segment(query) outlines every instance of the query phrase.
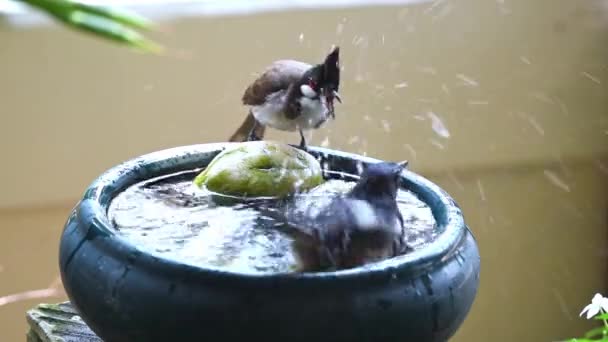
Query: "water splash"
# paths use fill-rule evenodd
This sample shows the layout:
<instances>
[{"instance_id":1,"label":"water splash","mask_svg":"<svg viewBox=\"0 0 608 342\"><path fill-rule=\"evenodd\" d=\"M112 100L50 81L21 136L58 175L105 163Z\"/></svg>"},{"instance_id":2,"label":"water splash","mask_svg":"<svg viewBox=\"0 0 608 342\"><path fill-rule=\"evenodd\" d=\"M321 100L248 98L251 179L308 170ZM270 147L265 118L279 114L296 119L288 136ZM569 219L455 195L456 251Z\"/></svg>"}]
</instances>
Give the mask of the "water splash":
<instances>
[{"instance_id":1,"label":"water splash","mask_svg":"<svg viewBox=\"0 0 608 342\"><path fill-rule=\"evenodd\" d=\"M343 23L339 23L336 28L336 35L338 35L338 36L342 34L344 29L344 25Z\"/></svg>"},{"instance_id":2,"label":"water splash","mask_svg":"<svg viewBox=\"0 0 608 342\"><path fill-rule=\"evenodd\" d=\"M555 104L555 102L550 96L543 92L537 91L535 91L530 93L530 96L536 99L549 104Z\"/></svg>"},{"instance_id":3,"label":"water splash","mask_svg":"<svg viewBox=\"0 0 608 342\"><path fill-rule=\"evenodd\" d=\"M477 81L470 77L466 75L462 74L457 74L456 77L461 80L464 84L466 86L476 87L480 85L479 84Z\"/></svg>"},{"instance_id":4,"label":"water splash","mask_svg":"<svg viewBox=\"0 0 608 342\"><path fill-rule=\"evenodd\" d=\"M357 162L356 165L357 174L359 175L362 174L363 170L363 163L361 162Z\"/></svg>"},{"instance_id":5,"label":"water splash","mask_svg":"<svg viewBox=\"0 0 608 342\"><path fill-rule=\"evenodd\" d=\"M352 136L352 138L351 136L347 142L350 145L357 143L359 140L359 136Z\"/></svg>"},{"instance_id":6,"label":"water splash","mask_svg":"<svg viewBox=\"0 0 608 342\"><path fill-rule=\"evenodd\" d=\"M438 141L434 139L430 139L429 142L434 146L442 150L445 149L445 146Z\"/></svg>"},{"instance_id":7,"label":"water splash","mask_svg":"<svg viewBox=\"0 0 608 342\"><path fill-rule=\"evenodd\" d=\"M581 75L598 84L601 84L601 80L595 76L592 75L587 72L583 71L582 73L581 71Z\"/></svg>"},{"instance_id":8,"label":"water splash","mask_svg":"<svg viewBox=\"0 0 608 342\"><path fill-rule=\"evenodd\" d=\"M448 87L444 82L441 86L442 91L447 95L450 95L450 91Z\"/></svg>"},{"instance_id":9,"label":"water splash","mask_svg":"<svg viewBox=\"0 0 608 342\"><path fill-rule=\"evenodd\" d=\"M563 297L560 292L557 288L552 288L552 292L554 296L559 304L561 310L564 315L568 320L572 320L573 318Z\"/></svg>"},{"instance_id":10,"label":"water splash","mask_svg":"<svg viewBox=\"0 0 608 342\"><path fill-rule=\"evenodd\" d=\"M560 99L559 98L555 98L556 103L557 103L560 108L561 111L564 115L569 116L569 110L565 103Z\"/></svg>"},{"instance_id":11,"label":"water splash","mask_svg":"<svg viewBox=\"0 0 608 342\"><path fill-rule=\"evenodd\" d=\"M329 138L327 135L324 140L320 143L321 147L329 147L330 143Z\"/></svg>"},{"instance_id":12,"label":"water splash","mask_svg":"<svg viewBox=\"0 0 608 342\"><path fill-rule=\"evenodd\" d=\"M600 160L596 160L595 163L599 170L605 174L607 174L608 176L608 165L606 165Z\"/></svg>"},{"instance_id":13,"label":"water splash","mask_svg":"<svg viewBox=\"0 0 608 342\"><path fill-rule=\"evenodd\" d=\"M570 187L554 172L550 170L544 170L543 172L546 178L554 185L558 187L567 192L570 192Z\"/></svg>"},{"instance_id":14,"label":"water splash","mask_svg":"<svg viewBox=\"0 0 608 342\"><path fill-rule=\"evenodd\" d=\"M357 46L361 45L362 48L367 48L369 44L368 39L368 37L355 35L352 40L352 44L355 46Z\"/></svg>"},{"instance_id":15,"label":"water splash","mask_svg":"<svg viewBox=\"0 0 608 342\"><path fill-rule=\"evenodd\" d=\"M535 91L537 92L532 92L528 95L532 97L534 97L533 98L546 103L559 106L560 110L564 115L569 116L569 110L565 103L557 97L553 97L543 92L541 92Z\"/></svg>"},{"instance_id":16,"label":"water splash","mask_svg":"<svg viewBox=\"0 0 608 342\"><path fill-rule=\"evenodd\" d=\"M439 20L447 16L453 9L453 5L449 4L448 4L443 7L439 11L437 14L432 17L432 21L434 22Z\"/></svg>"},{"instance_id":17,"label":"water splash","mask_svg":"<svg viewBox=\"0 0 608 342\"><path fill-rule=\"evenodd\" d=\"M536 120L533 116L528 116L527 119L534 129L542 136L546 135L545 134L544 130L541 126Z\"/></svg>"},{"instance_id":18,"label":"water splash","mask_svg":"<svg viewBox=\"0 0 608 342\"><path fill-rule=\"evenodd\" d=\"M520 61L525 64L530 65L532 64L530 60L525 56L520 56Z\"/></svg>"},{"instance_id":19,"label":"water splash","mask_svg":"<svg viewBox=\"0 0 608 342\"><path fill-rule=\"evenodd\" d=\"M446 126L440 118L433 112L427 112L427 116L431 121L431 125L433 130L440 136L444 138L449 138L450 134Z\"/></svg>"},{"instance_id":20,"label":"water splash","mask_svg":"<svg viewBox=\"0 0 608 342\"><path fill-rule=\"evenodd\" d=\"M417 158L417 154L414 148L409 144L403 144L404 148L407 149L412 156L412 159L416 160Z\"/></svg>"},{"instance_id":21,"label":"water splash","mask_svg":"<svg viewBox=\"0 0 608 342\"><path fill-rule=\"evenodd\" d=\"M381 120L381 121L384 131L389 132L391 131L390 127L390 123L386 120L382 119L384 120Z\"/></svg>"},{"instance_id":22,"label":"water splash","mask_svg":"<svg viewBox=\"0 0 608 342\"><path fill-rule=\"evenodd\" d=\"M489 101L483 100L469 100L467 101L468 105L474 106L481 105L488 105L489 103Z\"/></svg>"},{"instance_id":23,"label":"water splash","mask_svg":"<svg viewBox=\"0 0 608 342\"><path fill-rule=\"evenodd\" d=\"M424 14L428 14L434 10L436 8L446 1L447 0L436 0L428 7L423 11Z\"/></svg>"},{"instance_id":24,"label":"water splash","mask_svg":"<svg viewBox=\"0 0 608 342\"><path fill-rule=\"evenodd\" d=\"M299 43L302 43L304 39L304 33L300 33L299 38L298 36Z\"/></svg>"},{"instance_id":25,"label":"water splash","mask_svg":"<svg viewBox=\"0 0 608 342\"><path fill-rule=\"evenodd\" d=\"M408 87L408 84L405 82L400 82L402 83L398 83L394 85L395 90L396 89L400 89L403 88Z\"/></svg>"},{"instance_id":26,"label":"water splash","mask_svg":"<svg viewBox=\"0 0 608 342\"><path fill-rule=\"evenodd\" d=\"M486 198L484 189L480 179L477 179L476 182L480 195L480 199L483 201L486 201Z\"/></svg>"},{"instance_id":27,"label":"water splash","mask_svg":"<svg viewBox=\"0 0 608 342\"><path fill-rule=\"evenodd\" d=\"M465 188L464 186L456 176L453 171L448 171L447 174L448 178L461 190L465 190Z\"/></svg>"},{"instance_id":28,"label":"water splash","mask_svg":"<svg viewBox=\"0 0 608 342\"><path fill-rule=\"evenodd\" d=\"M423 73L431 74L432 75L436 75L437 73L436 69L430 66L422 66L416 68L417 70Z\"/></svg>"}]
</instances>

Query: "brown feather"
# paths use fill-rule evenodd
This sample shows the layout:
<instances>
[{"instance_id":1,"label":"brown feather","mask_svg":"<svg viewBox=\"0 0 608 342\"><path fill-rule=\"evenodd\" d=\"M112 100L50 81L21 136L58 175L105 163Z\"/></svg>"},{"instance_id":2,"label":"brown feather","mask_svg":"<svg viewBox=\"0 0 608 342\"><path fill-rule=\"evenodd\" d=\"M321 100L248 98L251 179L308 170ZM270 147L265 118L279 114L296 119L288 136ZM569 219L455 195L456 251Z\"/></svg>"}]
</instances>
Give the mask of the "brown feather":
<instances>
[{"instance_id":1,"label":"brown feather","mask_svg":"<svg viewBox=\"0 0 608 342\"><path fill-rule=\"evenodd\" d=\"M243 104L253 106L263 104L269 94L282 90L286 90L290 84L298 81L306 71L312 67L310 64L294 60L280 60L273 63L250 85L246 89L242 97Z\"/></svg>"}]
</instances>

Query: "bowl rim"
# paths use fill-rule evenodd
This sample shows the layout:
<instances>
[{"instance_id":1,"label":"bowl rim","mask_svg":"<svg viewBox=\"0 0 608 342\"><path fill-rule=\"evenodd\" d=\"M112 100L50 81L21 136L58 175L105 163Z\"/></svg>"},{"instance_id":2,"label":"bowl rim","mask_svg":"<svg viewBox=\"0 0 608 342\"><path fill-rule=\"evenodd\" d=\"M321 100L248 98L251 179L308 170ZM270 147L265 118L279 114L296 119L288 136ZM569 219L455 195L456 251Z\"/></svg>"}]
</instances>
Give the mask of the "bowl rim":
<instances>
[{"instance_id":1,"label":"bowl rim","mask_svg":"<svg viewBox=\"0 0 608 342\"><path fill-rule=\"evenodd\" d=\"M88 229L96 229L95 235L100 235L111 239L108 245L115 251L153 256L155 267L171 269L177 268L186 271L216 278L275 281L344 279L349 281L376 276L384 277L388 274L394 275L403 271L421 271L438 262L446 262L456 251L461 241L469 231L460 208L448 193L429 180L407 169L402 172L403 188L407 188L423 201L430 206L439 232L433 241L426 246L406 254L355 268L332 271L304 273L295 272L277 273L244 273L231 271L224 268L209 266L200 266L182 262L159 255L138 247L114 232L107 214L110 202L116 195L130 185L162 175L188 170L195 170L226 148L238 143L222 142L187 145L164 149L141 155L118 164L99 175L86 189L82 198L76 207L81 221ZM343 158L354 162L375 163L383 160L347 152L315 146L308 146L309 152L315 154Z\"/></svg>"}]
</instances>

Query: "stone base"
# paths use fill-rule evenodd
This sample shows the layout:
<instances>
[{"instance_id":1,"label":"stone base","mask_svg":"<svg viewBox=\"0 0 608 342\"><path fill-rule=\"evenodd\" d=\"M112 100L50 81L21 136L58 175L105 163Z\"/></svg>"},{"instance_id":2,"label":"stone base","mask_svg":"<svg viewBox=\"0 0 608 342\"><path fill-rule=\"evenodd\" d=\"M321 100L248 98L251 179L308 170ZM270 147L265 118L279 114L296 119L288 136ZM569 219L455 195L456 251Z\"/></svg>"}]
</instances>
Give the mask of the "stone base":
<instances>
[{"instance_id":1,"label":"stone base","mask_svg":"<svg viewBox=\"0 0 608 342\"><path fill-rule=\"evenodd\" d=\"M65 302L57 304L41 304L27 312L27 320L31 330L27 334L27 342L53 342L57 341L72 342L103 342L100 338L96 336L82 320L69 302Z\"/></svg>"}]
</instances>

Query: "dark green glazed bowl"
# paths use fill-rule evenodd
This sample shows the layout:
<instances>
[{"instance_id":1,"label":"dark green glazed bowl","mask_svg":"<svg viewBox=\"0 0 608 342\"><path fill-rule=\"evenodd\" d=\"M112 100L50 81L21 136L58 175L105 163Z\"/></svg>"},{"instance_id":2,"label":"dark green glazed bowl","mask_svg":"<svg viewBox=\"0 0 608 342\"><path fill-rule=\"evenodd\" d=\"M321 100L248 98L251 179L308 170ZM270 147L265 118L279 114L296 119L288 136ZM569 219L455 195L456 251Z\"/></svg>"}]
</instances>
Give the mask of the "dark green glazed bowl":
<instances>
[{"instance_id":1,"label":"dark green glazed bowl","mask_svg":"<svg viewBox=\"0 0 608 342\"><path fill-rule=\"evenodd\" d=\"M126 162L107 171L91 184L67 221L60 243L60 267L63 283L68 296L90 328L106 342L163 341L228 341L260 338L266 341L445 341L454 334L469 312L478 288L480 260L475 240L465 223L460 209L448 194L428 180L409 171L404 171L402 186L410 190L430 206L441 232L433 243L412 253L363 267L329 273L249 275L234 273L221 269L194 267L158 257L140 250L112 232L106 213L110 202L119 193L134 183L172 173L203 167L229 143L186 146L152 153ZM357 163L377 162L378 160L328 149L310 147L311 151L329 170L357 174Z\"/></svg>"}]
</instances>

